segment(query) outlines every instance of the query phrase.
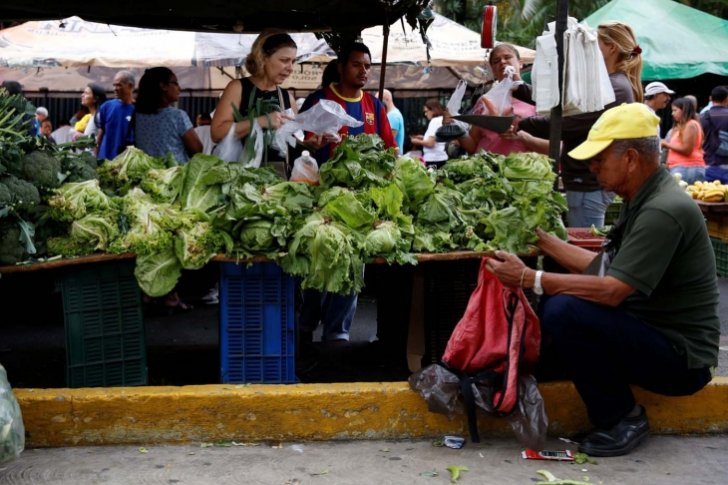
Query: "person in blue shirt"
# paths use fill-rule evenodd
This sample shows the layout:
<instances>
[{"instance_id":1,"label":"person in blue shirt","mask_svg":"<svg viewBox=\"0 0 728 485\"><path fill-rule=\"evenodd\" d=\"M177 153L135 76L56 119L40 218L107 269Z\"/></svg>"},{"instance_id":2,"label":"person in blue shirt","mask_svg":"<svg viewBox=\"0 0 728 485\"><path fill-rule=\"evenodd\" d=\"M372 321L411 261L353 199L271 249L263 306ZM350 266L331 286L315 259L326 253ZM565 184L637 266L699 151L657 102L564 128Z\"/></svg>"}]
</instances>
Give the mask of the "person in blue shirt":
<instances>
[{"instance_id":1,"label":"person in blue shirt","mask_svg":"<svg viewBox=\"0 0 728 485\"><path fill-rule=\"evenodd\" d=\"M387 89L383 89L382 100L387 109L387 117L388 117L392 133L398 146L398 154L401 156L404 152L405 126L403 116L400 110L394 105L392 93Z\"/></svg>"},{"instance_id":2,"label":"person in blue shirt","mask_svg":"<svg viewBox=\"0 0 728 485\"><path fill-rule=\"evenodd\" d=\"M116 99L105 102L100 108L97 114L96 123L98 131L97 138L97 160L110 160L114 158L128 145L133 143L133 136L132 121L134 112L133 95L135 80L133 73L123 70L116 74L113 81L113 88Z\"/></svg>"}]
</instances>

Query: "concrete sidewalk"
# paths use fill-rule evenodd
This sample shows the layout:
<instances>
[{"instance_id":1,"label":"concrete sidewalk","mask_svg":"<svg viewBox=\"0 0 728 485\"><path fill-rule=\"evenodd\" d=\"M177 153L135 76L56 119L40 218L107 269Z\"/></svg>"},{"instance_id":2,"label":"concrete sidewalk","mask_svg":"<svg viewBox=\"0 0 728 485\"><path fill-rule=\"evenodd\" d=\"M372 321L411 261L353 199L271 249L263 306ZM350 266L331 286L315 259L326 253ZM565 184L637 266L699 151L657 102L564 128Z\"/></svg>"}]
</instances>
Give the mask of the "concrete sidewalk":
<instances>
[{"instance_id":1,"label":"concrete sidewalk","mask_svg":"<svg viewBox=\"0 0 728 485\"><path fill-rule=\"evenodd\" d=\"M93 484L120 485L140 484L221 485L225 484L306 485L418 484L431 485L451 483L447 467L451 465L466 466L469 471L463 473L457 484L531 484L543 478L536 471L547 470L560 479L580 480L595 484L644 485L725 484L728 467L728 435L710 436L652 436L629 456L597 459L597 463L575 464L558 462L525 460L520 457L521 447L512 439L485 439L481 444L468 444L460 450L432 446L431 440L358 441L302 443L289 441L277 443L198 443L174 446L143 445L139 446L83 447L25 450L18 460L0 466L0 484L87 485ZM548 449L574 449L575 445L554 439L547 444Z\"/></svg>"},{"instance_id":2,"label":"concrete sidewalk","mask_svg":"<svg viewBox=\"0 0 728 485\"><path fill-rule=\"evenodd\" d=\"M460 414L452 418L429 411L423 398L405 383L340 383L332 384L256 385L221 385L62 389L15 389L22 412L29 447L58 447L69 446L236 441L315 441L361 439L427 439L447 434L467 434L467 420ZM654 433L728 433L728 377L718 377L705 388L691 397L664 397L635 388L635 397L647 410ZM553 436L572 435L590 430L584 405L570 382L553 382L539 385L549 422L549 433ZM483 414L478 423L482 436L512 437L513 434L507 420Z\"/></svg>"}]
</instances>

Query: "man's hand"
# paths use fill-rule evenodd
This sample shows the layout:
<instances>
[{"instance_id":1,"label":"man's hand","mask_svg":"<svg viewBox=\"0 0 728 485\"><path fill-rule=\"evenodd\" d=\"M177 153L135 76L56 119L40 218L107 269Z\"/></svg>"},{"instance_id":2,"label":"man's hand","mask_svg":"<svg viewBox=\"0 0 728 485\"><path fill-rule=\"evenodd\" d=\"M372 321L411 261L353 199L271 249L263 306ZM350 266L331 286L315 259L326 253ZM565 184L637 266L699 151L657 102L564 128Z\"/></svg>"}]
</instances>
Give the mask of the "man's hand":
<instances>
[{"instance_id":1,"label":"man's hand","mask_svg":"<svg viewBox=\"0 0 728 485\"><path fill-rule=\"evenodd\" d=\"M333 143L340 141L335 135L325 133L321 135L315 135L308 139L303 143L311 150L316 152L328 144Z\"/></svg>"},{"instance_id":2,"label":"man's hand","mask_svg":"<svg viewBox=\"0 0 728 485\"><path fill-rule=\"evenodd\" d=\"M496 251L493 257L490 258L486 264L486 268L498 278L503 285L516 288L521 287L523 274L529 270L521 259L516 255L503 251Z\"/></svg>"}]
</instances>

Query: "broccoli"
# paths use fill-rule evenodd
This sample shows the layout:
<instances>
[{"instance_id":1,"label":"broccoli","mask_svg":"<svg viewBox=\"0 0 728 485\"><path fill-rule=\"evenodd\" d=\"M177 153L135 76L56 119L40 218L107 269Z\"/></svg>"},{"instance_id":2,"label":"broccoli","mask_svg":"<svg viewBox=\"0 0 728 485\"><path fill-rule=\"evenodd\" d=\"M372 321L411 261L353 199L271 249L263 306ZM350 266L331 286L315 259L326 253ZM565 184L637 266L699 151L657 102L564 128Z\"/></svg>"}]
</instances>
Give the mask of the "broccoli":
<instances>
[{"instance_id":1,"label":"broccoli","mask_svg":"<svg viewBox=\"0 0 728 485\"><path fill-rule=\"evenodd\" d=\"M85 151L80 153L77 157L78 161L83 161L87 165L95 170L98 166L98 162L95 156L91 152Z\"/></svg>"},{"instance_id":2,"label":"broccoli","mask_svg":"<svg viewBox=\"0 0 728 485\"><path fill-rule=\"evenodd\" d=\"M9 188L3 183L0 183L0 211L5 208L7 208L11 206L13 202L12 195ZM0 218L2 215L0 213Z\"/></svg>"},{"instance_id":3,"label":"broccoli","mask_svg":"<svg viewBox=\"0 0 728 485\"><path fill-rule=\"evenodd\" d=\"M0 220L0 265L11 265L24 260L26 256L25 247L21 239L21 231L19 226L16 222L12 222L8 220Z\"/></svg>"},{"instance_id":4,"label":"broccoli","mask_svg":"<svg viewBox=\"0 0 728 485\"><path fill-rule=\"evenodd\" d=\"M25 154L22 160L22 173L15 173L42 189L48 189L60 187L61 177L61 162L50 153L38 150Z\"/></svg>"},{"instance_id":5,"label":"broccoli","mask_svg":"<svg viewBox=\"0 0 728 485\"><path fill-rule=\"evenodd\" d=\"M72 182L79 182L97 178L96 168L87 163L86 161L80 158L74 158L66 161L63 165L63 173L67 176L64 180L65 183Z\"/></svg>"},{"instance_id":6,"label":"broccoli","mask_svg":"<svg viewBox=\"0 0 728 485\"><path fill-rule=\"evenodd\" d=\"M11 175L0 176L0 185L4 185L10 194L10 203L8 205L11 209L18 210L28 211L40 204L40 196L37 188L31 183Z\"/></svg>"}]
</instances>

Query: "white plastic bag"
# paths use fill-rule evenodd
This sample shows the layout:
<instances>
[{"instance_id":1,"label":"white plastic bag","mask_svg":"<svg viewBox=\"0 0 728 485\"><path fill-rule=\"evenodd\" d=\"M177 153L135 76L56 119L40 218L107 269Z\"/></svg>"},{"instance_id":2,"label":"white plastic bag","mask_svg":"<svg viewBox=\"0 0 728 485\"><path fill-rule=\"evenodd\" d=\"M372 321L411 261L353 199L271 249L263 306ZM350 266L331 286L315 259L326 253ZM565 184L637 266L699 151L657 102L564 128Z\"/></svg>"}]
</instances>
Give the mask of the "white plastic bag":
<instances>
[{"instance_id":1,"label":"white plastic bag","mask_svg":"<svg viewBox=\"0 0 728 485\"><path fill-rule=\"evenodd\" d=\"M532 70L532 89L537 113L541 115L548 115L553 107L558 106L560 99L559 79L558 70L558 56L555 36L553 32L547 32L543 35L536 38L536 54L534 64Z\"/></svg>"},{"instance_id":2,"label":"white plastic bag","mask_svg":"<svg viewBox=\"0 0 728 485\"><path fill-rule=\"evenodd\" d=\"M513 77L515 73L515 69L511 66L506 66L506 77L495 84L493 88L488 91L484 96L489 101L485 104L491 109L490 115L499 116L506 116L513 114L512 97L512 91L516 89L523 81L515 81Z\"/></svg>"},{"instance_id":3,"label":"white plastic bag","mask_svg":"<svg viewBox=\"0 0 728 485\"><path fill-rule=\"evenodd\" d=\"M460 80L457 85L447 104L447 108L448 112L452 115L458 115L461 113L459 111L461 106L462 100L466 91L467 86L467 82L463 80Z\"/></svg>"},{"instance_id":4,"label":"white plastic bag","mask_svg":"<svg viewBox=\"0 0 728 485\"><path fill-rule=\"evenodd\" d=\"M212 154L227 162L236 162L240 161L243 149L241 140L235 136L235 123L231 123L230 129L225 137L216 145L212 148Z\"/></svg>"},{"instance_id":5,"label":"white plastic bag","mask_svg":"<svg viewBox=\"0 0 728 485\"><path fill-rule=\"evenodd\" d=\"M4 366L0 365L0 463L12 460L18 457L24 448L25 442L25 431L20 408L10 386Z\"/></svg>"},{"instance_id":6,"label":"white plastic bag","mask_svg":"<svg viewBox=\"0 0 728 485\"><path fill-rule=\"evenodd\" d=\"M303 151L301 156L296 159L291 174L290 181L307 183L313 185L318 185L320 181L319 168L316 160L310 156L310 151Z\"/></svg>"},{"instance_id":7,"label":"white plastic bag","mask_svg":"<svg viewBox=\"0 0 728 485\"><path fill-rule=\"evenodd\" d=\"M347 114L343 107L335 101L322 99L310 109L297 115L293 120L289 121L276 131L274 144L279 147L285 147L287 142L290 146L295 146L296 140L294 133L299 130L303 130L318 135L327 135L331 137L336 141L341 140L337 133L343 126L354 127L359 127L363 125L363 122L359 121Z\"/></svg>"},{"instance_id":8,"label":"white plastic bag","mask_svg":"<svg viewBox=\"0 0 728 485\"><path fill-rule=\"evenodd\" d=\"M562 107L564 116L601 111L608 104L614 102L615 97L603 57L599 48L597 32L584 24L577 24L575 19L569 18L568 30L564 34L564 47L565 53L563 99Z\"/></svg>"},{"instance_id":9,"label":"white plastic bag","mask_svg":"<svg viewBox=\"0 0 728 485\"><path fill-rule=\"evenodd\" d=\"M265 138L266 136L263 129L257 121L258 119L254 120L248 137L251 137L254 149L254 153L250 155L243 149L241 156L241 161L246 168L260 168L265 149ZM281 156L285 156L285 152L283 152Z\"/></svg>"},{"instance_id":10,"label":"white plastic bag","mask_svg":"<svg viewBox=\"0 0 728 485\"><path fill-rule=\"evenodd\" d=\"M447 104L447 110L452 117L460 114L460 109L467 86L467 82L463 80L460 80L457 85ZM469 132L470 128L469 124L459 120L453 120L452 123L459 126L467 133Z\"/></svg>"}]
</instances>

